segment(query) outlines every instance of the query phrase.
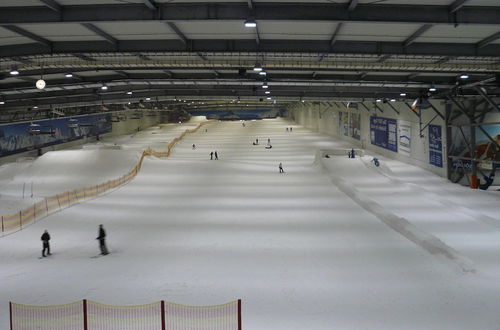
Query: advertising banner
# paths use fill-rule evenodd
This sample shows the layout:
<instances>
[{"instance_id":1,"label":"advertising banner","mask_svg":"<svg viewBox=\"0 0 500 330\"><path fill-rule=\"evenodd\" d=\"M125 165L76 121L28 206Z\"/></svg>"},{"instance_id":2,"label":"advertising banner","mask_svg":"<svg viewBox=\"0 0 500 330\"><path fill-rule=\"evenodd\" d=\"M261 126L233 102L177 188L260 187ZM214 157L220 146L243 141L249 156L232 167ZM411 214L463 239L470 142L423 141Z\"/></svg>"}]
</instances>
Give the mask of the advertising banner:
<instances>
[{"instance_id":1,"label":"advertising banner","mask_svg":"<svg viewBox=\"0 0 500 330\"><path fill-rule=\"evenodd\" d=\"M351 113L351 119L350 123L351 137L355 139L360 140L361 136L360 137L361 133L361 115L356 113Z\"/></svg>"},{"instance_id":2,"label":"advertising banner","mask_svg":"<svg viewBox=\"0 0 500 330\"><path fill-rule=\"evenodd\" d=\"M410 156L411 154L411 122L405 121L400 120L399 122L398 120L398 152L406 156Z\"/></svg>"},{"instance_id":3,"label":"advertising banner","mask_svg":"<svg viewBox=\"0 0 500 330\"><path fill-rule=\"evenodd\" d=\"M385 117L370 116L370 136L371 144L396 152L398 151L397 126L397 122L395 119L383 118Z\"/></svg>"},{"instance_id":4,"label":"advertising banner","mask_svg":"<svg viewBox=\"0 0 500 330\"><path fill-rule=\"evenodd\" d=\"M442 145L442 141L441 126L435 125L428 125L429 141L429 164L439 167L443 167Z\"/></svg>"},{"instance_id":5,"label":"advertising banner","mask_svg":"<svg viewBox=\"0 0 500 330\"><path fill-rule=\"evenodd\" d=\"M84 137L97 135L111 132L112 128L111 114L97 114L95 115L80 116L71 118L61 118L11 124L0 125L0 156L23 152L70 141L80 139Z\"/></svg>"}]
</instances>

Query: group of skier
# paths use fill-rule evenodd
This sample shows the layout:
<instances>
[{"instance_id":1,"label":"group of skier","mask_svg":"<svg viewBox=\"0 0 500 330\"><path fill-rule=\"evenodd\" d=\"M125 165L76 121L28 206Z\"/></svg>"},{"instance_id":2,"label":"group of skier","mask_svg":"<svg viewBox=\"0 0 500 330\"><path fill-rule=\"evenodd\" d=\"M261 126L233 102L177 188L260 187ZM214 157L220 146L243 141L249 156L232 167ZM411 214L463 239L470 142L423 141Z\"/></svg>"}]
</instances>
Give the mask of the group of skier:
<instances>
[{"instance_id":1,"label":"group of skier","mask_svg":"<svg viewBox=\"0 0 500 330\"><path fill-rule=\"evenodd\" d=\"M106 233L102 224L100 224L99 226L98 233L98 237L95 239L99 240L100 254L104 256L105 255L109 254L109 252L107 248L105 240L106 236ZM42 253L42 257L44 258L53 254L50 251L50 242L49 242L51 238L49 232L48 234L48 230L45 230L41 237L42 242L43 246Z\"/></svg>"}]
</instances>

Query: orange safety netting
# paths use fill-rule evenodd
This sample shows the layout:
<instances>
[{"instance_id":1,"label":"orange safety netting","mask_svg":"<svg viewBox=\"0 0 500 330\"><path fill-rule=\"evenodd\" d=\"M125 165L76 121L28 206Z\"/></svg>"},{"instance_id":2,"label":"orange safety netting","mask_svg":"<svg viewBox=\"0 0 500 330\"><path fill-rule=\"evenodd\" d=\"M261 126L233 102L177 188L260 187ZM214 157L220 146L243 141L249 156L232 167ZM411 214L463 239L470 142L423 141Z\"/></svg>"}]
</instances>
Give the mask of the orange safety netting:
<instances>
[{"instance_id":1,"label":"orange safety netting","mask_svg":"<svg viewBox=\"0 0 500 330\"><path fill-rule=\"evenodd\" d=\"M15 213L0 216L1 222L1 234L19 230L35 221L64 208L70 206L86 199L95 197L131 181L139 172L145 157L149 156L162 157L169 157L175 145L180 141L188 134L196 132L201 127L211 121L207 121L199 124L196 128L185 130L180 136L173 139L167 146L167 151L163 152L156 151L149 148L142 152L140 159L130 171L119 178L95 185L76 189L68 191L47 197L43 200Z\"/></svg>"}]
</instances>

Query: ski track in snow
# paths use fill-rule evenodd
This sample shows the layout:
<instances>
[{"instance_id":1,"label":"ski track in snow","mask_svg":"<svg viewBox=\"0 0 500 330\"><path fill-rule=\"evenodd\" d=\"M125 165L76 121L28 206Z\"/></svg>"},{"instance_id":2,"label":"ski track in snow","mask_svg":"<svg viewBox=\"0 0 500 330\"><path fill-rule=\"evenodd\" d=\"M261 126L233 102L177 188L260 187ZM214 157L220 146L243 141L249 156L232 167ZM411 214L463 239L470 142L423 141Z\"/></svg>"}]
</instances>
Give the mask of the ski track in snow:
<instances>
[{"instance_id":1,"label":"ski track in snow","mask_svg":"<svg viewBox=\"0 0 500 330\"><path fill-rule=\"evenodd\" d=\"M138 176L130 183L105 195L57 212L19 232L0 238L0 329L8 329L8 301L29 304L61 304L85 298L109 304L141 304L161 300L193 305L214 305L241 298L243 302L243 324L245 329L300 330L306 329L498 329L500 290L498 236L499 195L460 187L419 168L379 157L387 171L372 168L359 158L335 157L324 159L326 173L313 165L316 149L351 148L346 142L320 135L281 119L246 122L246 128L239 122L215 122L184 138L168 159L147 158ZM165 125L78 149L50 153L32 164L18 169L12 181L3 175L14 171L0 167L0 189L28 177L42 181L37 197L118 177L132 167L140 151L150 146L159 151L185 129L195 127L198 118L189 123ZM404 218L420 230L436 237L473 263L477 273L464 272L425 250L399 233L361 206L329 180L332 175L342 179L344 185L353 186L361 198L375 201L382 210ZM111 255L100 258L90 258L98 253L97 228L101 222L106 227ZM40 236L45 228L50 231L53 256L39 261L41 246ZM43 177L45 173L60 173L60 178L50 182ZM209 152L218 150L219 160L209 160ZM278 162L283 162L285 174L278 174ZM267 139L271 138L272 150L264 149ZM107 151L114 155L107 161L103 155ZM284 128L294 125L293 133ZM253 146L256 137L261 145ZM477 215L471 211L481 207Z\"/></svg>"}]
</instances>

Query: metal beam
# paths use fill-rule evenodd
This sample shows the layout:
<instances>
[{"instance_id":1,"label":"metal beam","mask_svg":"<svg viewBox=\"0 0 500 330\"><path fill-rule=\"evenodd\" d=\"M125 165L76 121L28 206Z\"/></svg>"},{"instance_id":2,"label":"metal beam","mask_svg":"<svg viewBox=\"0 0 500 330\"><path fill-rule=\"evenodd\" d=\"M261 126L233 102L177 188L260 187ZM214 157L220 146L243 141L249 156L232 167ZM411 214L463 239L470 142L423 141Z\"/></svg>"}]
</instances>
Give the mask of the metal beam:
<instances>
[{"instance_id":1,"label":"metal beam","mask_svg":"<svg viewBox=\"0 0 500 330\"><path fill-rule=\"evenodd\" d=\"M475 44L455 43L415 43L405 49L400 42L383 42L371 41L339 40L335 41L335 47L331 47L330 42L321 40L276 40L262 39L257 50L254 40L244 39L228 41L224 39L197 39L189 40L191 52L256 52L274 52L333 53L369 54L373 55L390 54L394 55L451 56L483 56L494 57L500 55L500 44L494 44L478 49ZM163 52L186 51L186 44L179 45L179 41L174 39L170 40L160 39L162 40L120 40L120 52ZM106 41L64 41L62 42L53 42L53 53L85 53L116 52L117 48ZM19 44L19 45L0 46L0 54L7 57L46 54L51 54L46 48L36 44Z\"/></svg>"},{"instance_id":2,"label":"metal beam","mask_svg":"<svg viewBox=\"0 0 500 330\"><path fill-rule=\"evenodd\" d=\"M450 14L451 13L453 13L461 9L469 0L455 0L449 7Z\"/></svg>"},{"instance_id":3,"label":"metal beam","mask_svg":"<svg viewBox=\"0 0 500 330\"><path fill-rule=\"evenodd\" d=\"M386 55L382 55L377 61L379 63L385 62L388 59L393 55L390 54L384 54Z\"/></svg>"},{"instance_id":4,"label":"metal beam","mask_svg":"<svg viewBox=\"0 0 500 330\"><path fill-rule=\"evenodd\" d=\"M451 57L445 56L447 57L444 57L436 61L435 64L443 64L451 60Z\"/></svg>"},{"instance_id":5,"label":"metal beam","mask_svg":"<svg viewBox=\"0 0 500 330\"><path fill-rule=\"evenodd\" d=\"M399 111L389 102L387 102L387 103L392 110L398 115L400 115L400 111Z\"/></svg>"},{"instance_id":6,"label":"metal beam","mask_svg":"<svg viewBox=\"0 0 500 330\"><path fill-rule=\"evenodd\" d=\"M48 7L54 11L58 13L60 13L62 12L62 8L61 5L54 0L38 0L40 1Z\"/></svg>"},{"instance_id":7,"label":"metal beam","mask_svg":"<svg viewBox=\"0 0 500 330\"><path fill-rule=\"evenodd\" d=\"M479 86L474 86L475 90L480 94L482 98L486 100L490 106L498 112L500 112L500 108L499 105L494 102Z\"/></svg>"},{"instance_id":8,"label":"metal beam","mask_svg":"<svg viewBox=\"0 0 500 330\"><path fill-rule=\"evenodd\" d=\"M460 14L454 19L450 19L450 8L446 5L403 5L393 4L389 5L369 4L358 5L354 11L349 11L349 7L344 3L309 3L305 1L301 3L291 3L261 2L253 4L255 14L254 19L268 21L299 21L389 23L414 24L442 24L452 26L456 24L489 24L498 25L498 18L500 14L500 8L483 6L468 6L460 10ZM0 25L22 23L81 23L138 21L157 20L174 22L179 21L213 20L242 21L248 19L248 1L237 3L233 2L205 3L162 3L157 5L162 14L160 18L152 11L143 11L144 4L130 3L123 4L81 5L65 6L61 14L55 12L49 8L45 11L36 6L8 7L3 7L0 13Z\"/></svg>"},{"instance_id":9,"label":"metal beam","mask_svg":"<svg viewBox=\"0 0 500 330\"><path fill-rule=\"evenodd\" d=\"M97 60L89 56L82 54L76 53L72 53L71 55L83 60L86 61L92 62L97 61Z\"/></svg>"},{"instance_id":10,"label":"metal beam","mask_svg":"<svg viewBox=\"0 0 500 330\"><path fill-rule=\"evenodd\" d=\"M259 30L258 26L256 26L255 29L255 38L257 45L260 45L261 41Z\"/></svg>"},{"instance_id":11,"label":"metal beam","mask_svg":"<svg viewBox=\"0 0 500 330\"><path fill-rule=\"evenodd\" d=\"M348 7L348 11L352 11L356 8L358 4L358 0L351 0L349 3Z\"/></svg>"},{"instance_id":12,"label":"metal beam","mask_svg":"<svg viewBox=\"0 0 500 330\"><path fill-rule=\"evenodd\" d=\"M187 45L188 40L187 38L182 32L174 23L170 22L166 22L166 23L177 36L182 42L185 45Z\"/></svg>"},{"instance_id":13,"label":"metal beam","mask_svg":"<svg viewBox=\"0 0 500 330\"><path fill-rule=\"evenodd\" d=\"M337 41L337 37L343 25L342 21L341 23L340 21L337 25L333 34L330 41L330 46L333 46L336 41Z\"/></svg>"},{"instance_id":14,"label":"metal beam","mask_svg":"<svg viewBox=\"0 0 500 330\"><path fill-rule=\"evenodd\" d=\"M108 42L117 47L118 45L118 40L113 37L99 28L94 25L95 24L87 23L82 23L82 25L91 31L95 33L103 38Z\"/></svg>"},{"instance_id":15,"label":"metal beam","mask_svg":"<svg viewBox=\"0 0 500 330\"><path fill-rule=\"evenodd\" d=\"M415 40L431 28L434 26L431 24L426 24L424 25L423 25L409 37L403 42L403 46L406 47L413 43Z\"/></svg>"},{"instance_id":16,"label":"metal beam","mask_svg":"<svg viewBox=\"0 0 500 330\"><path fill-rule=\"evenodd\" d=\"M144 0L144 4L151 10L154 11L158 10L158 8L156 2L153 0Z\"/></svg>"},{"instance_id":17,"label":"metal beam","mask_svg":"<svg viewBox=\"0 0 500 330\"><path fill-rule=\"evenodd\" d=\"M490 44L498 39L500 39L500 31L480 41L476 44L478 49L486 46Z\"/></svg>"},{"instance_id":18,"label":"metal beam","mask_svg":"<svg viewBox=\"0 0 500 330\"><path fill-rule=\"evenodd\" d=\"M50 48L52 45L50 41L37 35L14 25L2 25L3 28L20 35L30 39L43 45Z\"/></svg>"}]
</instances>

